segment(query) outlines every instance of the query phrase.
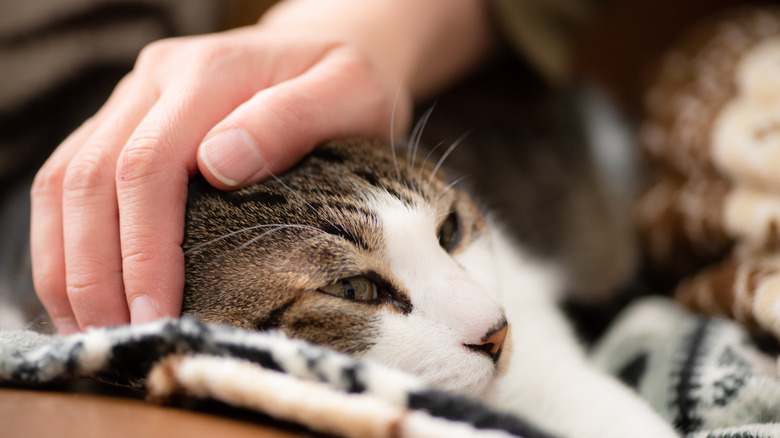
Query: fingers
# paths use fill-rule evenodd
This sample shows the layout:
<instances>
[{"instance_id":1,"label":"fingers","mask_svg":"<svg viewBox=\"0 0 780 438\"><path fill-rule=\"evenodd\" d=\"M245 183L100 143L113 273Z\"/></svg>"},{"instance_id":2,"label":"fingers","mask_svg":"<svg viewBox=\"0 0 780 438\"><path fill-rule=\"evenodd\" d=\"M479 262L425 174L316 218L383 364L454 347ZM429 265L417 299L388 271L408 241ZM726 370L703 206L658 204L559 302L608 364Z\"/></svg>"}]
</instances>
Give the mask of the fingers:
<instances>
[{"instance_id":1,"label":"fingers","mask_svg":"<svg viewBox=\"0 0 780 438\"><path fill-rule=\"evenodd\" d=\"M59 147L39 173L32 191L33 202L32 235L33 264L36 290L60 331L70 333L91 326L113 325L152 319L159 315L179 316L183 263L179 248L188 175L196 170L195 149L208 129L251 95L240 87L224 90L220 85L244 84L246 80L230 81L230 74L211 69L208 56L202 55L196 68L182 69L183 62L193 59L188 41L165 41L150 47L139 60L133 73L124 78L98 113ZM121 243L134 238L134 231L144 227L148 229L138 233L139 241L123 247ZM176 131L192 134L185 138L175 138L169 133ZM167 63L175 67L169 75L160 72ZM238 75L249 75L242 69L230 69ZM126 260L130 268L126 276L123 265ZM150 202L135 202L146 195ZM195 102L191 97L196 95L205 97ZM150 174L160 177L148 182ZM204 77L203 72L211 73L212 77ZM157 95L164 88L165 96Z\"/></svg>"},{"instance_id":2,"label":"fingers","mask_svg":"<svg viewBox=\"0 0 780 438\"><path fill-rule=\"evenodd\" d=\"M196 171L195 151L206 132L248 96L227 92L211 81L203 80L199 82L185 82L180 87L167 91L148 113L128 140L117 161L116 180L123 274L126 298L132 323L149 321L162 316L176 317L180 314L184 277L184 259L181 247L184 230L184 217L189 179Z\"/></svg>"},{"instance_id":3,"label":"fingers","mask_svg":"<svg viewBox=\"0 0 780 438\"><path fill-rule=\"evenodd\" d=\"M222 189L230 189L246 185L287 169L319 143L336 137L360 135L390 137L391 123L396 133L404 131L409 122L412 98L397 84L388 84L368 59L356 51L342 46L332 50L317 64L300 76L259 92L252 98L240 106L221 122L207 135L198 152L198 167L211 184Z\"/></svg>"},{"instance_id":4,"label":"fingers","mask_svg":"<svg viewBox=\"0 0 780 438\"><path fill-rule=\"evenodd\" d=\"M116 206L113 181L116 157L133 127L156 98L148 92L144 100L130 75L121 81L103 108L88 122L72 134L54 153L36 176L32 192L31 244L34 280L37 293L61 333L71 333L87 327L122 323L128 321L121 281L121 263L116 226Z\"/></svg>"},{"instance_id":5,"label":"fingers","mask_svg":"<svg viewBox=\"0 0 780 438\"><path fill-rule=\"evenodd\" d=\"M33 183L31 193L31 233L30 237L34 285L37 293L59 331L66 334L78 331L79 326L67 295L66 282L66 268L64 248L63 210L63 182L67 168L82 147L102 123L107 115L122 102L131 82L129 75L122 79L109 99L97 113L69 136L55 151L38 172Z\"/></svg>"},{"instance_id":6,"label":"fingers","mask_svg":"<svg viewBox=\"0 0 780 438\"><path fill-rule=\"evenodd\" d=\"M67 167L63 181L63 200L64 254L66 262L66 276L67 294L80 328L125 324L130 321L124 292L119 235L119 222L115 183L115 172L117 159L126 141L156 99L156 95L147 88L133 87L133 91L124 96L124 105L102 118L101 122Z\"/></svg>"},{"instance_id":7,"label":"fingers","mask_svg":"<svg viewBox=\"0 0 780 438\"><path fill-rule=\"evenodd\" d=\"M31 227L30 242L34 285L38 295L56 327L63 335L80 331L66 293L65 276L65 263L62 218L62 181L64 170L81 145L86 141L94 130L97 123L93 117L67 138L36 175L31 192Z\"/></svg>"}]
</instances>

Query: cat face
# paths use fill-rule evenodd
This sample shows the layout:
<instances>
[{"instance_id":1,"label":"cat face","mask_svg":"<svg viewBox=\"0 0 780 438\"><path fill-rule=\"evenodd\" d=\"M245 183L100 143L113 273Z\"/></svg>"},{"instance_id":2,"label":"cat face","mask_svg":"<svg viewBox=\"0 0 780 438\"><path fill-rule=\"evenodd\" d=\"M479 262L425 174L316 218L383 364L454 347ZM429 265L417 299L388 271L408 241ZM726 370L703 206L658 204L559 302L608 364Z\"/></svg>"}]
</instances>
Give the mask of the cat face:
<instances>
[{"instance_id":1,"label":"cat face","mask_svg":"<svg viewBox=\"0 0 780 438\"><path fill-rule=\"evenodd\" d=\"M508 359L499 360L509 328L496 301L495 260L485 219L466 194L446 184L441 170L428 161L405 154L394 157L388 145L363 141L344 141L321 146L295 168L280 177L233 192L219 192L201 180L191 183L185 232L186 281L183 312L210 321L256 330L280 329L293 337L300 338L360 357L370 358L415 374L441 388L477 395L485 391Z\"/></svg>"}]
</instances>

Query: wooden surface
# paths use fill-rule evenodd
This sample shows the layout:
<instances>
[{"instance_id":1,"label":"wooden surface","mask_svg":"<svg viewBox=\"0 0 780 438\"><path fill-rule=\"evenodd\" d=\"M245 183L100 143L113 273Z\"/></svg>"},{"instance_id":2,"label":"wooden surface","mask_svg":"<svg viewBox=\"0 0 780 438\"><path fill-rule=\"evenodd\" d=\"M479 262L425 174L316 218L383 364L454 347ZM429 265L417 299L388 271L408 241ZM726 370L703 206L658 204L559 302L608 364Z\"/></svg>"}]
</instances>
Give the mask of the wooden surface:
<instances>
[{"instance_id":1,"label":"wooden surface","mask_svg":"<svg viewBox=\"0 0 780 438\"><path fill-rule=\"evenodd\" d=\"M86 394L0 388L0 438L35 437L81 438L104 437L122 438L127 437L171 437L180 436L190 438L208 437L255 438L291 438L311 435L300 431L283 431L272 425L240 420L175 408L152 405L135 399Z\"/></svg>"}]
</instances>

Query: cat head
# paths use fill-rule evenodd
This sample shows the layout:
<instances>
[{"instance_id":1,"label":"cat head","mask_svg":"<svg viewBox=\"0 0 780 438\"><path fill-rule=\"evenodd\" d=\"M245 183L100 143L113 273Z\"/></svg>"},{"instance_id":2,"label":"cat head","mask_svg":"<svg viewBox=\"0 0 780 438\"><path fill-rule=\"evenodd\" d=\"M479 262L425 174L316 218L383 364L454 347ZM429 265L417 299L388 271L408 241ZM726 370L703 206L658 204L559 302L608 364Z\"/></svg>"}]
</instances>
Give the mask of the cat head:
<instances>
[{"instance_id":1,"label":"cat head","mask_svg":"<svg viewBox=\"0 0 780 438\"><path fill-rule=\"evenodd\" d=\"M338 141L320 147L289 172L259 184L231 192L216 191L201 179L190 184L185 235L186 281L183 312L205 320L255 330L281 329L289 335L360 357L370 358L415 374L441 388L477 395L485 391L508 359L501 353L509 330L502 311L492 295L496 289L492 248L485 218L468 195L449 184L436 164L401 150L395 154L387 143L362 141Z\"/></svg>"}]
</instances>

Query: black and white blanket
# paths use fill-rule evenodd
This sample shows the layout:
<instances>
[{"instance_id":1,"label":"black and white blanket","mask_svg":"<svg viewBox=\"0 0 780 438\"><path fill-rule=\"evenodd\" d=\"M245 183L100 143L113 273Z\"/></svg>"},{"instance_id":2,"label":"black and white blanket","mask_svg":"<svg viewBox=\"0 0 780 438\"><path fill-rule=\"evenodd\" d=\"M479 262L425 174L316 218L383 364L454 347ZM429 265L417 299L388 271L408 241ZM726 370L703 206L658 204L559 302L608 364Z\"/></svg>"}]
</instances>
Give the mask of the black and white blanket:
<instances>
[{"instance_id":1,"label":"black and white blanket","mask_svg":"<svg viewBox=\"0 0 780 438\"><path fill-rule=\"evenodd\" d=\"M146 384L149 400L162 400L175 393L211 398L240 407L253 409L280 419L297 422L317 431L348 437L386 436L413 437L548 437L526 422L513 416L493 411L477 401L445 393L428 387L411 376L368 361L359 361L315 345L287 338L283 334L250 332L222 326L205 325L194 319L185 317L180 320L165 320L147 324L96 330L63 338L42 335L29 331L0 331L0 384L35 387L55 382L86 376L121 385Z\"/></svg>"},{"instance_id":2,"label":"black and white blanket","mask_svg":"<svg viewBox=\"0 0 780 438\"><path fill-rule=\"evenodd\" d=\"M163 400L176 393L212 399L304 425L312 430L343 436L540 437L549 436L533 426L533 419L522 419L494 410L477 401L441 392L426 386L413 377L368 361L362 361L274 333L259 333L202 324L190 317L136 326L102 329L67 337L44 336L30 331L0 331L0 384L34 387L86 376L123 385L145 384L149 400ZM746 438L780 437L780 388L774 360L755 347L739 327L729 321L692 316L665 299L644 299L626 310L594 349L593 363L625 381L685 437Z\"/></svg>"}]
</instances>

